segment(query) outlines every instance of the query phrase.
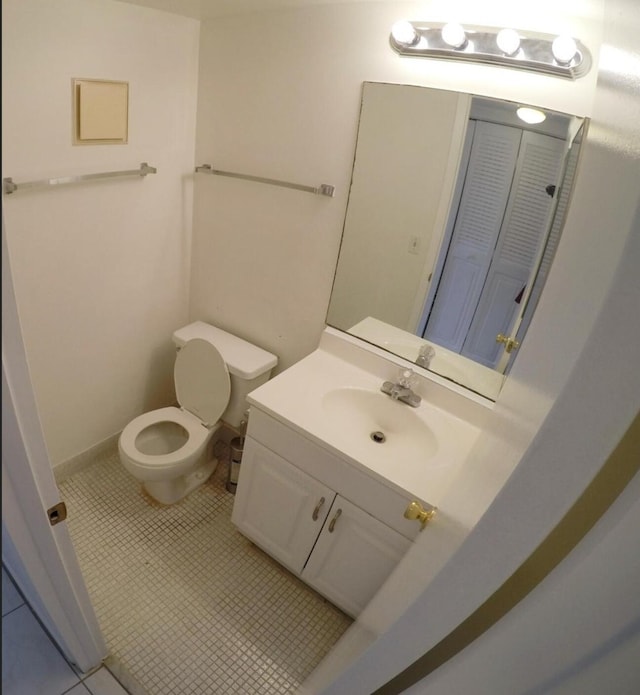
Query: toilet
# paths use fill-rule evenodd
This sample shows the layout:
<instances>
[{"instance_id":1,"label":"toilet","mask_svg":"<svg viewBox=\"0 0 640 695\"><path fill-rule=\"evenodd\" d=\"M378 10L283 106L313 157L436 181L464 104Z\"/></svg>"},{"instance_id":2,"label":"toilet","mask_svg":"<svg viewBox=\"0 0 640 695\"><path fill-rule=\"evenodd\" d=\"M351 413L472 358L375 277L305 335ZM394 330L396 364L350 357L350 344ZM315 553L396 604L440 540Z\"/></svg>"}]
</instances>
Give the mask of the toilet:
<instances>
[{"instance_id":1,"label":"toilet","mask_svg":"<svg viewBox=\"0 0 640 695\"><path fill-rule=\"evenodd\" d=\"M214 471L218 463L212 454L214 435L225 423L237 429L245 416L247 394L267 381L277 362L276 356L225 331L201 321L196 321L174 332L173 337L177 352L174 368L174 378L178 407L163 407L138 416L125 427L119 438L120 459L125 469L141 482L147 493L158 502L167 505L177 502L205 482Z\"/></svg>"}]
</instances>

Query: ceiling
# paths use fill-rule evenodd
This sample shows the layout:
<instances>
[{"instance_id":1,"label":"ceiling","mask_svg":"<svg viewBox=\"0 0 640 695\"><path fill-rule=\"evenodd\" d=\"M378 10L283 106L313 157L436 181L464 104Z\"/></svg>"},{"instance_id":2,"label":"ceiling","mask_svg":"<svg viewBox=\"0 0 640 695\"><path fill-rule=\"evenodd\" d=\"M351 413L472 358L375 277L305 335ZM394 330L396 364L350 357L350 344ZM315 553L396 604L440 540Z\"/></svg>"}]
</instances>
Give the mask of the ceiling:
<instances>
[{"instance_id":1,"label":"ceiling","mask_svg":"<svg viewBox=\"0 0 640 695\"><path fill-rule=\"evenodd\" d=\"M180 15L203 20L229 15L260 11L326 4L343 4L347 2L369 2L386 0L118 0L118 1L165 11Z\"/></svg>"}]
</instances>

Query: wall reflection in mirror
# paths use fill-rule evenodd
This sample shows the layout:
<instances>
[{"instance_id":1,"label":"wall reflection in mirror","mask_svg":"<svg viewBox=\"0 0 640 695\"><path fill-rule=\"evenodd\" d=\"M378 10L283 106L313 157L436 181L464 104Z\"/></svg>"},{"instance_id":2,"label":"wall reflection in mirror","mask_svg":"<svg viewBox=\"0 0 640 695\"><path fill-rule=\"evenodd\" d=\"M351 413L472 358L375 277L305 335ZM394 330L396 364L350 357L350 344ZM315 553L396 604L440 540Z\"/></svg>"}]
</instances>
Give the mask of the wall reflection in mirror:
<instances>
[{"instance_id":1,"label":"wall reflection in mirror","mask_svg":"<svg viewBox=\"0 0 640 695\"><path fill-rule=\"evenodd\" d=\"M571 115L537 109L521 111L525 105L455 92L404 85L364 82L356 151L341 248L326 323L427 368L491 399L495 399L526 334L551 265L568 206L585 120Z\"/></svg>"}]
</instances>

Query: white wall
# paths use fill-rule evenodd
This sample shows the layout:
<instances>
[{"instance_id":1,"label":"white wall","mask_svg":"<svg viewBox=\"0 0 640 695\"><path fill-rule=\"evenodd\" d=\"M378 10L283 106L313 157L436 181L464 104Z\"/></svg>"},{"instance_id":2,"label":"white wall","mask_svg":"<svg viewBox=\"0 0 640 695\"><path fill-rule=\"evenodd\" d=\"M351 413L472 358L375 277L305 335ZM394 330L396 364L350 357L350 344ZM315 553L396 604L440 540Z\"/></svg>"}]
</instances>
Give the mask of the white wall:
<instances>
[{"instance_id":1,"label":"white wall","mask_svg":"<svg viewBox=\"0 0 640 695\"><path fill-rule=\"evenodd\" d=\"M145 178L110 180L46 190L19 191L3 199L9 250L22 329L32 379L50 458L55 466L120 431L132 417L152 407L167 404L173 400L171 331L187 322L196 101L199 22L107 0L8 0L2 3L3 55L3 177L11 176L17 183L45 178L132 169L145 160L159 171ZM72 146L71 81L75 76L129 81L129 137L127 145Z\"/></svg>"},{"instance_id":2,"label":"white wall","mask_svg":"<svg viewBox=\"0 0 640 695\"><path fill-rule=\"evenodd\" d=\"M443 19L448 10L437 3L380 3L318 7L221 19L204 24L201 41L197 157L192 157L196 95L198 22L110 0L8 0L3 6L3 174L19 181L136 167L142 160L158 167L159 173L142 181L115 181L4 196L7 234L26 349L48 449L54 466L118 432L134 415L172 400L170 331L190 318L208 319L280 355L280 370L314 349L324 324L342 228L355 143L362 80L403 82L507 97L588 116L594 86L591 76L573 83L486 67L406 60L388 48L388 28L397 18L407 16ZM130 81L131 92L129 145L71 147L71 77L95 77ZM568 26L598 54L597 12L569 19L543 10L507 10L498 2L479 9L470 2L459 3L470 22L490 24L510 18L514 25L552 32ZM209 161L217 167L315 185L325 182L338 186L335 199L217 177L197 176L193 270L189 278L192 164Z\"/></svg>"},{"instance_id":3,"label":"white wall","mask_svg":"<svg viewBox=\"0 0 640 695\"><path fill-rule=\"evenodd\" d=\"M389 48L388 37L392 22L407 17L441 20L451 17L453 4L434 1L413 3L389 2L319 6L222 18L202 23L196 160L216 168L314 185L324 182L336 185L336 198L329 199L248 182L209 176L199 176L194 217L194 261L192 277L191 317L211 321L278 354L280 371L316 348L325 318L342 229L354 152L362 81L385 81L454 89L525 102L589 116L596 74L573 82L498 68L400 57ZM489 25L507 24L539 31L567 30L583 39L598 58L600 2L594 2L563 16L557 3L546 1L528 9L498 2L457 2L454 7L465 22Z\"/></svg>"}]
</instances>

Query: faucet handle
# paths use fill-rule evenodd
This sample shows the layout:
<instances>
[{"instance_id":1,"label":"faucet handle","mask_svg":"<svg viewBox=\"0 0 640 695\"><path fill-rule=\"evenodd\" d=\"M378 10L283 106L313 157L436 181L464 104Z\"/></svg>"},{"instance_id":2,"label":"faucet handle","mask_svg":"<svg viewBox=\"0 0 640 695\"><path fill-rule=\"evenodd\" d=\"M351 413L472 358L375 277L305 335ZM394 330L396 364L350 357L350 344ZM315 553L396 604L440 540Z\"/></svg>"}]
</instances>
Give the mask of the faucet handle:
<instances>
[{"instance_id":1,"label":"faucet handle","mask_svg":"<svg viewBox=\"0 0 640 695\"><path fill-rule=\"evenodd\" d=\"M426 343L420 347L418 356L416 362L418 365L423 367L428 368L430 364L436 353L434 348L430 344Z\"/></svg>"},{"instance_id":2,"label":"faucet handle","mask_svg":"<svg viewBox=\"0 0 640 695\"><path fill-rule=\"evenodd\" d=\"M418 378L413 369L409 368L400 368L397 378L397 383L402 387L406 388L413 389L417 386Z\"/></svg>"},{"instance_id":3,"label":"faucet handle","mask_svg":"<svg viewBox=\"0 0 640 695\"><path fill-rule=\"evenodd\" d=\"M435 357L435 350L432 346L427 343L421 346L419 350L420 356L431 358Z\"/></svg>"}]
</instances>

